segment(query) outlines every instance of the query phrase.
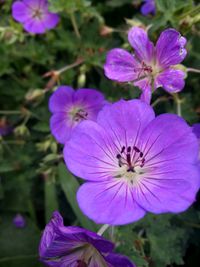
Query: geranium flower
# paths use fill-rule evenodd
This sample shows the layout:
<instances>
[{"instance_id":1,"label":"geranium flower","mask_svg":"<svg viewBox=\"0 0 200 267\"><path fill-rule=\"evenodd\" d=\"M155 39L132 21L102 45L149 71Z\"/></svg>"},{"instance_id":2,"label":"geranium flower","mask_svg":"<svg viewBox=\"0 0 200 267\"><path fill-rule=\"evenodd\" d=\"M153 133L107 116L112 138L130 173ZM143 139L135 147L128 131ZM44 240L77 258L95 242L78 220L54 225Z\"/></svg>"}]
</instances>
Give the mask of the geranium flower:
<instances>
[{"instance_id":1,"label":"geranium flower","mask_svg":"<svg viewBox=\"0 0 200 267\"><path fill-rule=\"evenodd\" d=\"M63 224L63 220L59 212L54 212L52 218L45 228L41 240L39 248L40 260L48 266L55 267L65 267L63 266L79 267L134 267L134 265L127 257L117 254L113 253L114 244L97 234L85 229L78 227L73 226L65 227Z\"/></svg>"},{"instance_id":2,"label":"geranium flower","mask_svg":"<svg viewBox=\"0 0 200 267\"><path fill-rule=\"evenodd\" d=\"M90 89L81 89L74 91L71 87L65 86L60 86L53 94L50 98L49 103L49 109L53 114L50 121L50 125L51 131L53 135L57 141L63 144L70 138L72 130L83 120L96 120L97 115L103 106L107 103L104 98L103 94L96 90Z\"/></svg>"},{"instance_id":3,"label":"geranium flower","mask_svg":"<svg viewBox=\"0 0 200 267\"><path fill-rule=\"evenodd\" d=\"M13 129L11 125L9 125L5 118L1 118L0 121L0 137L3 136L5 136L11 133Z\"/></svg>"},{"instance_id":4,"label":"geranium flower","mask_svg":"<svg viewBox=\"0 0 200 267\"><path fill-rule=\"evenodd\" d=\"M198 154L198 146L197 139L191 129L181 117L173 114L165 114L155 117L153 109L147 104L140 100L134 100L126 101L122 100L111 105L106 106L100 111L96 122L88 121L82 122L74 131L69 142L65 143L64 154L64 158L67 166L72 173L88 181L81 186L77 194L77 199L80 207L85 214L97 223L104 223L114 225L120 225L133 222L143 217L146 212L159 213L171 212L176 213L184 211L192 204L195 199L195 195L200 186L200 177L197 166Z\"/></svg>"},{"instance_id":5,"label":"geranium flower","mask_svg":"<svg viewBox=\"0 0 200 267\"><path fill-rule=\"evenodd\" d=\"M139 87L143 92L141 98L147 102L150 102L152 90L153 92L159 87L163 87L168 93L173 93L181 91L184 87L184 82L185 72L179 69L176 69L176 65L182 62L187 53L185 48L186 40L180 33L173 29L168 29L162 32L157 42L155 47L149 39L146 31L139 27L132 27L128 34L128 39L131 45L135 49L135 54L133 55L125 50L120 48L112 49L107 55L106 64L104 65L105 75L110 79L120 82L133 82L134 85Z\"/></svg>"},{"instance_id":6,"label":"geranium flower","mask_svg":"<svg viewBox=\"0 0 200 267\"><path fill-rule=\"evenodd\" d=\"M26 224L25 218L20 214L18 214L14 217L13 221L13 225L14 224L16 228L24 228Z\"/></svg>"},{"instance_id":7,"label":"geranium flower","mask_svg":"<svg viewBox=\"0 0 200 267\"><path fill-rule=\"evenodd\" d=\"M144 2L141 8L141 13L145 16L151 13L152 14L154 15L156 11L156 7L155 0L145 0L142 2Z\"/></svg>"},{"instance_id":8,"label":"geranium flower","mask_svg":"<svg viewBox=\"0 0 200 267\"><path fill-rule=\"evenodd\" d=\"M48 11L48 1L46 0L23 0L21 1L16 1L12 6L12 15L14 19L22 24L23 24L24 29L28 32L36 34L42 34L48 30L55 28L59 21L59 16L56 14L52 13Z\"/></svg>"}]
</instances>

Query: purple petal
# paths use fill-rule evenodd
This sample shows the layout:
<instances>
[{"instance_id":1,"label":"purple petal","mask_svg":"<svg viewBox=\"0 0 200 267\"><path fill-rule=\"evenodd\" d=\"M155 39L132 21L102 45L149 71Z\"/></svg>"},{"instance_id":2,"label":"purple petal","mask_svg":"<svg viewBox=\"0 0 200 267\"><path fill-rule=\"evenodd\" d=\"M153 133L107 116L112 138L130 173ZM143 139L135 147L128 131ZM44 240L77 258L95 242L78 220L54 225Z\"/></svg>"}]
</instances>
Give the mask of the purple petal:
<instances>
[{"instance_id":1,"label":"purple petal","mask_svg":"<svg viewBox=\"0 0 200 267\"><path fill-rule=\"evenodd\" d=\"M69 141L65 144L64 153L64 158L67 166L72 173L84 179L89 180L106 180L111 178L109 176L105 176L103 172L108 170L112 171L116 163L116 159L112 157L112 147L106 152L108 145L108 139L106 134L104 130L101 126L94 122L90 121L83 121L74 129L71 137Z\"/></svg>"},{"instance_id":2,"label":"purple petal","mask_svg":"<svg viewBox=\"0 0 200 267\"><path fill-rule=\"evenodd\" d=\"M181 70L173 69L167 69L158 75L155 80L155 86L156 88L161 87L163 87L167 92L172 93L180 92L184 87L185 83L184 79L185 77L185 72Z\"/></svg>"},{"instance_id":3,"label":"purple petal","mask_svg":"<svg viewBox=\"0 0 200 267\"><path fill-rule=\"evenodd\" d=\"M128 37L129 42L134 49L135 49L135 53L138 58L146 63L151 63L153 59L154 53L154 46L152 42L149 39L146 31L139 27L134 27L129 30Z\"/></svg>"},{"instance_id":4,"label":"purple petal","mask_svg":"<svg viewBox=\"0 0 200 267\"><path fill-rule=\"evenodd\" d=\"M43 9L48 5L47 0L23 0L23 3L27 6L32 9L39 9L37 8Z\"/></svg>"},{"instance_id":5,"label":"purple petal","mask_svg":"<svg viewBox=\"0 0 200 267\"><path fill-rule=\"evenodd\" d=\"M141 9L141 13L145 16L151 13L154 14L155 14L156 10L156 8L155 1L153 0L146 0L144 4L142 5Z\"/></svg>"},{"instance_id":6,"label":"purple petal","mask_svg":"<svg viewBox=\"0 0 200 267\"><path fill-rule=\"evenodd\" d=\"M92 89L78 89L75 93L73 100L74 105L81 106L85 108L88 112L88 116L87 118L91 120L96 120L98 113L103 107L106 103L107 105L107 101L105 101L104 96L102 93L96 90Z\"/></svg>"},{"instance_id":7,"label":"purple petal","mask_svg":"<svg viewBox=\"0 0 200 267\"><path fill-rule=\"evenodd\" d=\"M50 126L51 132L52 134L59 143L64 144L65 144L66 140L68 140L71 136L72 129L73 129L75 125L69 117L67 113L61 112L53 114L50 120Z\"/></svg>"},{"instance_id":8,"label":"purple petal","mask_svg":"<svg viewBox=\"0 0 200 267\"><path fill-rule=\"evenodd\" d=\"M155 115L153 109L148 105L139 100L132 100L126 101L122 100L115 103L111 106L105 107L99 114L97 119L97 123L101 125L106 131L109 135L111 141L116 143L116 146L119 146L119 143L121 143L121 147L127 143L134 144L139 137L143 129L148 125L150 121L154 119Z\"/></svg>"},{"instance_id":9,"label":"purple petal","mask_svg":"<svg viewBox=\"0 0 200 267\"><path fill-rule=\"evenodd\" d=\"M141 67L141 64L134 58L135 57L125 50L117 48L113 49L107 53L106 62L104 66L105 75L110 79L120 82L128 82L138 78L138 74Z\"/></svg>"},{"instance_id":10,"label":"purple petal","mask_svg":"<svg viewBox=\"0 0 200 267\"><path fill-rule=\"evenodd\" d=\"M70 87L68 86L60 86L52 95L49 100L49 109L52 113L57 112L65 112L68 108L69 104L71 104L73 100L73 95L75 91Z\"/></svg>"},{"instance_id":11,"label":"purple petal","mask_svg":"<svg viewBox=\"0 0 200 267\"><path fill-rule=\"evenodd\" d=\"M198 139L200 139L200 123L195 123L197 124L193 124L192 129L193 133L195 134Z\"/></svg>"},{"instance_id":12,"label":"purple petal","mask_svg":"<svg viewBox=\"0 0 200 267\"><path fill-rule=\"evenodd\" d=\"M142 93L140 97L140 98L142 101L148 103L146 104L150 104L152 92L151 83L151 81L148 77L143 79L136 81L138 82L134 82L134 86L135 86L139 87L142 91Z\"/></svg>"},{"instance_id":13,"label":"purple petal","mask_svg":"<svg viewBox=\"0 0 200 267\"><path fill-rule=\"evenodd\" d=\"M185 163L187 162L192 164L197 161L198 151L198 145L197 140L195 136L192 132L192 130L182 118L176 115L172 114L164 114L155 118L148 126L142 134L140 141L143 144L141 148L145 156L146 162L151 165L156 164L160 161L173 161L174 163L179 162Z\"/></svg>"},{"instance_id":14,"label":"purple petal","mask_svg":"<svg viewBox=\"0 0 200 267\"><path fill-rule=\"evenodd\" d=\"M16 228L24 228L26 224L26 220L25 219L21 214L17 214L14 218L13 220L13 224L14 224Z\"/></svg>"},{"instance_id":15,"label":"purple petal","mask_svg":"<svg viewBox=\"0 0 200 267\"><path fill-rule=\"evenodd\" d=\"M25 21L24 25L24 29L28 32L35 34L43 34L46 30L46 28L44 24L40 19L36 18L33 19L33 18L27 21Z\"/></svg>"},{"instance_id":16,"label":"purple petal","mask_svg":"<svg viewBox=\"0 0 200 267\"><path fill-rule=\"evenodd\" d=\"M171 65L175 65L181 63L186 56L187 52L185 48L184 47L186 44L186 39L180 36L182 35L177 31L173 29L168 29L164 31L163 31L160 36L157 42L156 47L156 51L157 65L163 68L169 67Z\"/></svg>"},{"instance_id":17,"label":"purple petal","mask_svg":"<svg viewBox=\"0 0 200 267\"><path fill-rule=\"evenodd\" d=\"M15 20L19 22L23 23L28 20L32 17L32 12L29 7L22 2L16 1L18 2L15 2L12 6L12 15Z\"/></svg>"},{"instance_id":18,"label":"purple petal","mask_svg":"<svg viewBox=\"0 0 200 267\"><path fill-rule=\"evenodd\" d=\"M140 219L145 215L145 211L135 202L132 192L127 184L123 181L116 179L112 179L111 181L91 182L86 183L79 188L77 195L77 199L80 207L84 214L86 214L89 218L93 220L97 223L116 225L120 225L129 223Z\"/></svg>"},{"instance_id":19,"label":"purple petal","mask_svg":"<svg viewBox=\"0 0 200 267\"><path fill-rule=\"evenodd\" d=\"M171 162L169 163L165 163L158 165L151 172L151 170L144 174L140 179L139 186L136 187L134 191L134 197L138 204L146 210L150 212L156 213L171 212L181 212L187 209L195 200L195 196L199 188L200 184L200 177L198 167L193 165L187 164L180 164Z\"/></svg>"},{"instance_id":20,"label":"purple petal","mask_svg":"<svg viewBox=\"0 0 200 267\"><path fill-rule=\"evenodd\" d=\"M45 25L46 29L51 29L55 27L56 27L57 23L58 25L59 20L59 16L56 14L51 13L47 13L47 15L46 13L42 19L43 24Z\"/></svg>"},{"instance_id":21,"label":"purple petal","mask_svg":"<svg viewBox=\"0 0 200 267\"><path fill-rule=\"evenodd\" d=\"M106 261L110 263L112 265L110 266L119 267L136 267L128 258L119 254L114 253L110 253L109 255L105 257Z\"/></svg>"}]
</instances>

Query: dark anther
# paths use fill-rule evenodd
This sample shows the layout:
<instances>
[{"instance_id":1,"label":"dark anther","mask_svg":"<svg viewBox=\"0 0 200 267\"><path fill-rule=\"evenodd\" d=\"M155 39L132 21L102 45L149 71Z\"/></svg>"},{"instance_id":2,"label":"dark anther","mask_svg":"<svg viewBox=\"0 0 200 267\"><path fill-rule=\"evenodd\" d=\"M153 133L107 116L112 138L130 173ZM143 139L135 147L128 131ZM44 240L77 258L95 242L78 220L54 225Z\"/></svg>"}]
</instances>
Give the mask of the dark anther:
<instances>
[{"instance_id":1,"label":"dark anther","mask_svg":"<svg viewBox=\"0 0 200 267\"><path fill-rule=\"evenodd\" d=\"M140 151L135 145L133 148L138 154Z\"/></svg>"},{"instance_id":2,"label":"dark anther","mask_svg":"<svg viewBox=\"0 0 200 267\"><path fill-rule=\"evenodd\" d=\"M140 157L143 157L143 152L140 152Z\"/></svg>"},{"instance_id":3,"label":"dark anther","mask_svg":"<svg viewBox=\"0 0 200 267\"><path fill-rule=\"evenodd\" d=\"M125 149L125 146L123 146L121 150L121 153L123 153Z\"/></svg>"},{"instance_id":4,"label":"dark anther","mask_svg":"<svg viewBox=\"0 0 200 267\"><path fill-rule=\"evenodd\" d=\"M134 166L133 168L132 166L128 168L127 171L128 172L136 172L134 170Z\"/></svg>"},{"instance_id":5,"label":"dark anther","mask_svg":"<svg viewBox=\"0 0 200 267\"><path fill-rule=\"evenodd\" d=\"M132 147L128 146L127 151L129 154L131 152L131 148Z\"/></svg>"},{"instance_id":6,"label":"dark anther","mask_svg":"<svg viewBox=\"0 0 200 267\"><path fill-rule=\"evenodd\" d=\"M121 158L121 155L119 154L117 154L116 158L119 159Z\"/></svg>"},{"instance_id":7,"label":"dark anther","mask_svg":"<svg viewBox=\"0 0 200 267\"><path fill-rule=\"evenodd\" d=\"M127 162L130 166L131 164L131 155L129 154L128 153L126 157L127 158Z\"/></svg>"}]
</instances>

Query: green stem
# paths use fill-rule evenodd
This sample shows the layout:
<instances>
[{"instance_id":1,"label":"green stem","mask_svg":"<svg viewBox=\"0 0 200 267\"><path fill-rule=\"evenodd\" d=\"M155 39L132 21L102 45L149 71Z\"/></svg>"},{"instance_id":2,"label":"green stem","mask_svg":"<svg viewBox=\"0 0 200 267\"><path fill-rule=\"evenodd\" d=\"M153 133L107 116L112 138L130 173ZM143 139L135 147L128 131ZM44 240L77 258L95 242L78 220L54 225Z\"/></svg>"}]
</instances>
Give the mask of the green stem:
<instances>
[{"instance_id":1,"label":"green stem","mask_svg":"<svg viewBox=\"0 0 200 267\"><path fill-rule=\"evenodd\" d=\"M199 69L191 68L187 68L187 72L189 72L200 73L200 70Z\"/></svg>"},{"instance_id":2,"label":"green stem","mask_svg":"<svg viewBox=\"0 0 200 267\"><path fill-rule=\"evenodd\" d=\"M176 103L177 107L177 112L176 112L178 116L179 114L180 118L182 116L181 105L182 101L179 97L178 94L174 94L173 97L174 95L174 99Z\"/></svg>"},{"instance_id":3,"label":"green stem","mask_svg":"<svg viewBox=\"0 0 200 267\"><path fill-rule=\"evenodd\" d=\"M59 75L64 72L79 65L83 63L83 59L79 59L77 60L73 63L62 68L59 70L55 72Z\"/></svg>"},{"instance_id":4,"label":"green stem","mask_svg":"<svg viewBox=\"0 0 200 267\"><path fill-rule=\"evenodd\" d=\"M78 39L81 39L81 37L77 24L74 14L75 13L70 13L70 17L72 25L74 29L74 31Z\"/></svg>"},{"instance_id":5,"label":"green stem","mask_svg":"<svg viewBox=\"0 0 200 267\"><path fill-rule=\"evenodd\" d=\"M5 115L10 115L17 114L21 114L21 111L12 110L14 111L10 110L0 110L0 114Z\"/></svg>"},{"instance_id":6,"label":"green stem","mask_svg":"<svg viewBox=\"0 0 200 267\"><path fill-rule=\"evenodd\" d=\"M34 258L38 258L38 257L37 253L36 255L29 255L23 256L23 255L12 257L8 257L2 258L1 257L0 262L6 262L12 260L20 260Z\"/></svg>"},{"instance_id":7,"label":"green stem","mask_svg":"<svg viewBox=\"0 0 200 267\"><path fill-rule=\"evenodd\" d=\"M108 224L104 224L99 230L97 233L99 235L103 235L104 232L108 229L110 225Z\"/></svg>"}]
</instances>

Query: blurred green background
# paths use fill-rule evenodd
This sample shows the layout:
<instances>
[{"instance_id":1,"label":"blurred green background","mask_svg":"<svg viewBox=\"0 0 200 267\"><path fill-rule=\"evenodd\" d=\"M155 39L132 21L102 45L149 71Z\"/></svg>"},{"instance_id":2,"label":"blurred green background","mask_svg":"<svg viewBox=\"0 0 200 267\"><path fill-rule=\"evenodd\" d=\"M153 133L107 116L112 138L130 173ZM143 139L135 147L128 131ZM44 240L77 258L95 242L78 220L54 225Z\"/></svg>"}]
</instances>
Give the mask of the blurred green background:
<instances>
[{"instance_id":1,"label":"blurred green background","mask_svg":"<svg viewBox=\"0 0 200 267\"><path fill-rule=\"evenodd\" d=\"M58 145L50 133L49 122L48 99L54 89L60 84L70 85L76 88L82 87L95 88L103 92L109 101L115 101L121 98L130 99L139 96L139 90L131 85L115 83L105 78L103 68L107 51L112 48L119 47L132 50L127 41L127 30L133 25L142 25L150 28L149 32L152 40L156 41L161 31L166 28L173 27L180 31L188 40L187 48L188 52L187 59L182 63L187 67L200 69L200 52L199 48L200 36L200 8L199 1L185 0L156 0L157 9L156 16L142 16L140 12L141 0L105 0L101 1L93 0L49 0L51 10L59 13L61 21L57 27L43 35L31 35L23 31L22 26L14 21L11 14L12 0L0 1L0 125L7 124L11 126L13 130L8 136L0 136L0 267L35 267L42 266L38 260L38 245L42 230L51 216L52 211L59 209L65 220L65 225L77 225L96 231L99 227L87 219L80 211L77 205L75 195L81 180L75 178L67 171L62 159L62 146ZM128 256L140 267L170 267L174 266L200 267L200 197L196 202L187 212L176 215L168 214L156 216L150 214L140 221L136 223L114 229L114 241L116 241L116 250ZM199 120L200 110L200 74L194 73L188 73L184 90L180 94L182 115L191 125ZM153 96L152 102L157 114L165 112L177 113L177 104L172 96L160 89ZM26 227L20 229L15 227L12 221L17 213L22 214L26 220ZM70 67L58 76L56 71L68 65Z\"/></svg>"}]
</instances>

